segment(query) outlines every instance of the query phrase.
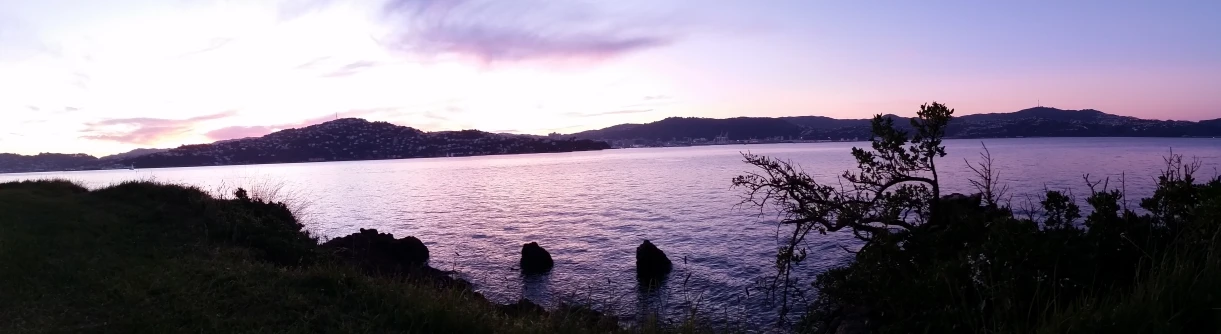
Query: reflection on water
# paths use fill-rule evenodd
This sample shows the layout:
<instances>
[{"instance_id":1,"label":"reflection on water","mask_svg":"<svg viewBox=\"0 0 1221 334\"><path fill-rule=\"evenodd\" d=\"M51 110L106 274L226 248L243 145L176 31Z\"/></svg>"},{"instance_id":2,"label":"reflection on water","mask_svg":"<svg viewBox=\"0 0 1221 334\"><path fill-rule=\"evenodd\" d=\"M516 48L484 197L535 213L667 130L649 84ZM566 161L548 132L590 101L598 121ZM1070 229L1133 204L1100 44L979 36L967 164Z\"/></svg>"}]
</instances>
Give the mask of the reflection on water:
<instances>
[{"instance_id":1,"label":"reflection on water","mask_svg":"<svg viewBox=\"0 0 1221 334\"><path fill-rule=\"evenodd\" d=\"M551 294L550 289L550 275L530 274L524 274L523 272L521 279L521 297L534 301L537 300L547 300Z\"/></svg>"},{"instance_id":2,"label":"reflection on water","mask_svg":"<svg viewBox=\"0 0 1221 334\"><path fill-rule=\"evenodd\" d=\"M684 305L698 303L702 310L766 323L770 309L759 293L746 294L757 278L769 274L778 243L774 212L736 206L741 194L730 187L730 179L748 170L738 153L744 151L792 159L813 176L830 180L854 165L848 149L865 143L823 143L612 150L599 152L377 161L0 175L0 180L55 177L77 180L96 187L123 180L144 179L193 184L209 190L238 186L272 188L281 184L280 194L310 204L305 210L307 227L325 236L340 236L370 227L399 236L416 235L431 248L433 268L457 271L491 299L507 303L524 297L548 307L565 298L596 302L627 316L646 309L680 313ZM1126 190L1132 198L1149 195L1162 158L1169 150L1203 159L1203 173L1212 176L1221 164L1221 139L1062 138L985 140L1013 194L1036 194L1045 189L1067 189L1080 196L1088 192L1081 178L1085 172L1095 177L1112 177L1112 186L1123 172L1127 175ZM640 289L634 273L634 249L647 238L667 253L676 265L667 282L657 289ZM947 140L950 155L939 161L947 192L967 192L969 171L962 159L977 159L980 140ZM521 244L536 240L552 254L557 264L548 276L524 276L516 269ZM815 273L846 259L839 245L852 241L834 234L823 238L803 265Z\"/></svg>"}]
</instances>

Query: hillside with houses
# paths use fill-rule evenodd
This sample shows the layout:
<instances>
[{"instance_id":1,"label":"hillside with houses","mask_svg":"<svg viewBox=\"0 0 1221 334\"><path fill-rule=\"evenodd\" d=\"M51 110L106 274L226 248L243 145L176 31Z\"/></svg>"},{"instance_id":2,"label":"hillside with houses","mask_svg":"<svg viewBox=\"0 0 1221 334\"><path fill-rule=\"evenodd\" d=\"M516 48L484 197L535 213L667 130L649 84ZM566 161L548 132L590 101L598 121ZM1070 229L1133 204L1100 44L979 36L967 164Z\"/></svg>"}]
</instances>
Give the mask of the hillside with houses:
<instances>
[{"instance_id":1,"label":"hillside with houses","mask_svg":"<svg viewBox=\"0 0 1221 334\"><path fill-rule=\"evenodd\" d=\"M797 116L793 117L742 117L722 119L685 117L673 117L645 124L622 124L602 129L573 133L572 137L606 141L617 147L664 146L824 141L846 141L867 140L870 136L870 119L837 119L820 116ZM1066 110L1047 107L1036 107L1009 113L971 114L954 117L946 130L948 138L1082 137L1221 137L1221 119L1197 121L1155 120L1109 114L1096 110ZM907 118L888 114L901 129L910 129Z\"/></svg>"},{"instance_id":2,"label":"hillside with houses","mask_svg":"<svg viewBox=\"0 0 1221 334\"><path fill-rule=\"evenodd\" d=\"M284 130L256 138L241 139L201 145L188 145L163 152L127 159L121 162L141 168L282 163L394 159L562 152L597 150L610 148L607 143L590 140L557 140L530 136L497 134L473 130L429 132L384 122L370 122L362 119L346 118L302 128Z\"/></svg>"},{"instance_id":3,"label":"hillside with houses","mask_svg":"<svg viewBox=\"0 0 1221 334\"><path fill-rule=\"evenodd\" d=\"M283 130L260 137L229 140L206 144L186 145L168 150L140 150L105 158L97 158L83 154L43 154L32 156L9 154L0 155L0 172L26 172L126 168L150 168L339 161L420 158L584 151L608 149L610 145L602 141L552 138L525 135L497 134L474 130L427 132L385 122L371 122L363 119L347 118L301 128Z\"/></svg>"}]
</instances>

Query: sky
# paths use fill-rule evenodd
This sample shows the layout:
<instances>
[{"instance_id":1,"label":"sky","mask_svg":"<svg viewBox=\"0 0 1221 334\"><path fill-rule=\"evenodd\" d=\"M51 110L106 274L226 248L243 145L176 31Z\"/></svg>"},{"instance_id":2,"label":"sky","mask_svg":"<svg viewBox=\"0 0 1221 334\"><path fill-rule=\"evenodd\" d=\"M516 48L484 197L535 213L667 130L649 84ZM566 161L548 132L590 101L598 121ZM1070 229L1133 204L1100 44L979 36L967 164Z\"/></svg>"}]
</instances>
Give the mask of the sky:
<instances>
[{"instance_id":1,"label":"sky","mask_svg":"<svg viewBox=\"0 0 1221 334\"><path fill-rule=\"evenodd\" d=\"M1068 109L1097 109L1108 113L1154 119L1195 120L1221 118L1221 1L904 1L653 0L0 0L0 152L113 154L137 148L163 148L254 136L348 116L388 122L429 131L466 129L527 134L568 133L626 123L644 123L674 116L714 117L819 115L840 118L866 118L879 113L913 115L921 103L938 100L963 114L1009 112L1040 105Z\"/></svg>"}]
</instances>

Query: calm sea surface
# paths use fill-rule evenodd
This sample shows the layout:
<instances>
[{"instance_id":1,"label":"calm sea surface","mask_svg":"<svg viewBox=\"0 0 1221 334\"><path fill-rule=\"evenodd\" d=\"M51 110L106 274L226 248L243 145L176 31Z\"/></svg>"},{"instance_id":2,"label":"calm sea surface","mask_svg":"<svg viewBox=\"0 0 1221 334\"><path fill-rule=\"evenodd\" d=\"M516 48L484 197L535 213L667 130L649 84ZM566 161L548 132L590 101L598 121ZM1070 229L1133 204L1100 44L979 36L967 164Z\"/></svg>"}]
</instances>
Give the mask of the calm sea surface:
<instances>
[{"instance_id":1,"label":"calm sea surface","mask_svg":"<svg viewBox=\"0 0 1221 334\"><path fill-rule=\"evenodd\" d=\"M145 179L196 185L214 191L240 186L265 192L279 188L279 196L301 205L308 228L326 237L339 237L366 228L422 239L431 250L433 267L456 271L493 300L508 302L524 297L549 307L565 299L593 303L626 316L642 310L678 311L687 303L697 303L703 311L734 318L772 319L772 310L754 287L757 279L770 273L778 238L774 212L761 215L757 208L737 207L743 192L730 187L730 178L750 170L738 154L745 151L789 159L802 165L809 174L829 180L854 165L848 150L865 142L628 149L577 153L268 165L17 174L0 174L0 181L19 179L68 178L96 188L124 180ZM1110 176L1114 187L1121 173L1127 173L1126 191L1132 199L1150 195L1163 156L1171 151L1203 161L1202 176L1212 177L1221 166L1221 139L1118 138L985 139L1012 193L1034 195L1046 189L1069 190L1081 197L1088 193L1081 175ZM655 243L676 262L676 270L661 291L640 291L634 276L634 248L646 238ZM969 192L965 159L977 159L981 140L951 140L946 143L950 154L939 163L947 192ZM515 269L521 244L535 240L551 252L558 264L547 277L524 277ZM847 259L838 246L852 243L842 236L825 236L804 265L813 273Z\"/></svg>"}]
</instances>

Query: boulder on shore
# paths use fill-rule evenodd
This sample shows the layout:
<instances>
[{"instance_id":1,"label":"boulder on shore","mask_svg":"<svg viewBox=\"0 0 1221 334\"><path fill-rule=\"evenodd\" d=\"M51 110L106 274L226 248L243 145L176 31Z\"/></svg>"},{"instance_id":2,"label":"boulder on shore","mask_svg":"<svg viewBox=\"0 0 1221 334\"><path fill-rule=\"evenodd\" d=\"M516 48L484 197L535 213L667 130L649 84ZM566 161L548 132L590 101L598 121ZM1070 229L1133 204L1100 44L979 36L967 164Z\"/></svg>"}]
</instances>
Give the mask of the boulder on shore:
<instances>
[{"instance_id":1,"label":"boulder on shore","mask_svg":"<svg viewBox=\"0 0 1221 334\"><path fill-rule=\"evenodd\" d=\"M380 233L375 229L360 229L359 232L330 240L322 244L321 247L332 249L339 256L358 263L362 267L367 269L385 272L400 272L406 269L415 268L426 266L429 259L429 249L418 239L413 236L397 239L390 233Z\"/></svg>"},{"instance_id":2,"label":"boulder on shore","mask_svg":"<svg viewBox=\"0 0 1221 334\"><path fill-rule=\"evenodd\" d=\"M419 239L411 236L396 240L392 234L380 233L375 229L360 229L360 232L330 240L320 245L320 249L330 252L343 262L356 266L369 275L401 277L416 281L468 291L474 291L474 286L463 279L452 277L449 273L428 266L429 250Z\"/></svg>"},{"instance_id":3,"label":"boulder on shore","mask_svg":"<svg viewBox=\"0 0 1221 334\"><path fill-rule=\"evenodd\" d=\"M638 278L655 280L663 278L672 271L672 262L663 251L658 248L648 240L644 240L642 244L636 248L636 256L637 274Z\"/></svg>"},{"instance_id":4,"label":"boulder on shore","mask_svg":"<svg viewBox=\"0 0 1221 334\"><path fill-rule=\"evenodd\" d=\"M531 274L538 273L545 273L550 271L554 265L554 261L549 253L535 242L531 242L523 245L521 252L520 268L523 273Z\"/></svg>"}]
</instances>

